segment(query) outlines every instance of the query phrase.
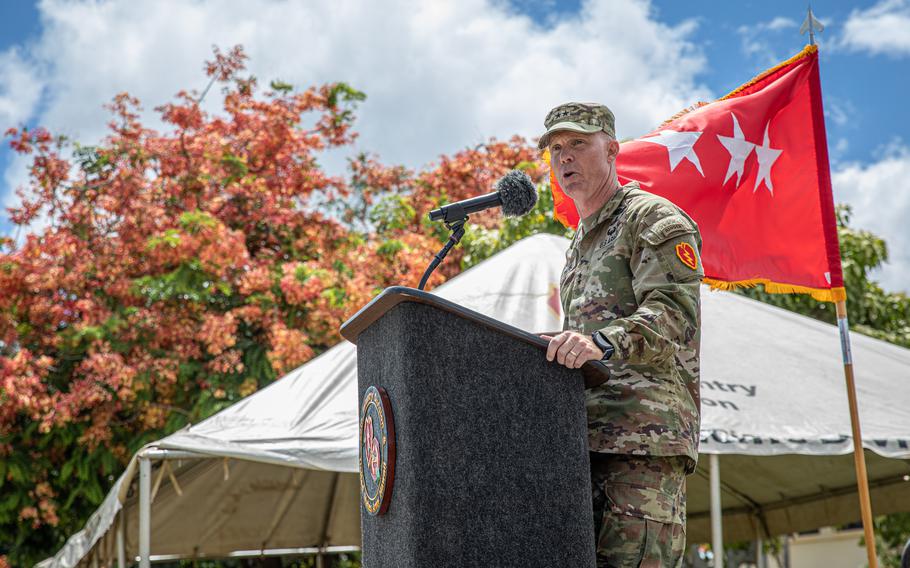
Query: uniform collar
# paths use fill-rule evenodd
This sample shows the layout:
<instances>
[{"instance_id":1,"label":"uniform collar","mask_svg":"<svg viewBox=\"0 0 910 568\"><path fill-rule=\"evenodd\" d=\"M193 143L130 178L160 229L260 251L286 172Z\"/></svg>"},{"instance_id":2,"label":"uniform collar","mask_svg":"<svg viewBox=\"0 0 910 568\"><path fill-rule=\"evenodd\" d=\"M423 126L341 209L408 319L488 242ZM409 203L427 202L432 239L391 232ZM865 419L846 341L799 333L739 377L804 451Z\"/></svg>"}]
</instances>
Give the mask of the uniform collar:
<instances>
[{"instance_id":1,"label":"uniform collar","mask_svg":"<svg viewBox=\"0 0 910 568\"><path fill-rule=\"evenodd\" d=\"M610 217L614 212L622 201L626 193L631 189L638 189L640 184L636 181L632 181L620 187L614 194L599 210L587 217L580 220L579 227L579 231L585 234ZM583 237L583 234L579 238Z\"/></svg>"}]
</instances>

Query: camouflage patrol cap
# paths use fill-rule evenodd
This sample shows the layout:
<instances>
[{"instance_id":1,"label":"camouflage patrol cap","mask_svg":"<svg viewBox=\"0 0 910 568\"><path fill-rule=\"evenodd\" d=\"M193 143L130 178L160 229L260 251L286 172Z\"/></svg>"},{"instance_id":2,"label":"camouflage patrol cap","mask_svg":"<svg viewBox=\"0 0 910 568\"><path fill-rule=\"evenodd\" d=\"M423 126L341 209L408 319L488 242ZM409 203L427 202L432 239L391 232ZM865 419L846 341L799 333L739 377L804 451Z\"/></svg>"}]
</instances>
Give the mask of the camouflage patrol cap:
<instances>
[{"instance_id":1,"label":"camouflage patrol cap","mask_svg":"<svg viewBox=\"0 0 910 568\"><path fill-rule=\"evenodd\" d=\"M596 103L584 103L570 102L558 106L552 109L545 118L544 124L547 131L541 136L538 146L541 150L548 146L550 134L557 131L565 130L590 134L596 132L603 131L615 138L615 119L613 114L607 106Z\"/></svg>"}]
</instances>

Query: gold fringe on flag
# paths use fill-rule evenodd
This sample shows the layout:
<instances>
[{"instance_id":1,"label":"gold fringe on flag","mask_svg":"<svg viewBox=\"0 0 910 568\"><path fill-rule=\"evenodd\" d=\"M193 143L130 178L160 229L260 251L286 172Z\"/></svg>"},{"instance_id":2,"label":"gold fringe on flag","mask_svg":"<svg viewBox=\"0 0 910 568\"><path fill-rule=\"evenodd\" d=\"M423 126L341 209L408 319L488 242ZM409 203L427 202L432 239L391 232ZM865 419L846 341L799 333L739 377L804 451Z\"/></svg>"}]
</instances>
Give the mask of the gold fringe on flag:
<instances>
[{"instance_id":1,"label":"gold fringe on flag","mask_svg":"<svg viewBox=\"0 0 910 568\"><path fill-rule=\"evenodd\" d=\"M776 294L808 294L818 301L835 302L846 300L847 295L844 287L836 287L828 289L823 289L774 282L763 278L758 278L731 282L704 277L703 282L709 285L712 289L730 291L740 288L750 288L762 283L765 292Z\"/></svg>"}]
</instances>

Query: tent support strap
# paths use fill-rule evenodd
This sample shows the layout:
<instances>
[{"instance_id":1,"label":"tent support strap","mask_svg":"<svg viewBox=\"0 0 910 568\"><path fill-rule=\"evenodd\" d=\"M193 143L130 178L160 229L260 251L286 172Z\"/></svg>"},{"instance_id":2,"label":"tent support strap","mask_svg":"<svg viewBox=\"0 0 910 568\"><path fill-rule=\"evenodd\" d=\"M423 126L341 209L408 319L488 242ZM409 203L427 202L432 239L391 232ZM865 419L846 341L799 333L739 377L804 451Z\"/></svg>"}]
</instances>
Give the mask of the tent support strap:
<instances>
[{"instance_id":1,"label":"tent support strap","mask_svg":"<svg viewBox=\"0 0 910 568\"><path fill-rule=\"evenodd\" d=\"M714 562L713 566L716 568L723 568L724 564L724 559L722 529L722 518L719 458L717 454L709 454L710 478L710 485L712 549L714 557Z\"/></svg>"},{"instance_id":2,"label":"tent support strap","mask_svg":"<svg viewBox=\"0 0 910 568\"><path fill-rule=\"evenodd\" d=\"M150 543L151 529L150 525L151 517L151 458L145 452L139 455L139 470L140 470L139 481L139 568L150 568Z\"/></svg>"},{"instance_id":3,"label":"tent support strap","mask_svg":"<svg viewBox=\"0 0 910 568\"><path fill-rule=\"evenodd\" d=\"M878 568L872 515L870 494L858 412L853 366L846 306L846 300L841 300L836 303L836 311L840 336L848 401L850 414L854 452L854 458L862 521L869 568Z\"/></svg>"},{"instance_id":4,"label":"tent support strap","mask_svg":"<svg viewBox=\"0 0 910 568\"><path fill-rule=\"evenodd\" d=\"M125 511L121 511L117 522L116 537L116 542L117 564L118 568L126 568L125 537Z\"/></svg>"}]
</instances>

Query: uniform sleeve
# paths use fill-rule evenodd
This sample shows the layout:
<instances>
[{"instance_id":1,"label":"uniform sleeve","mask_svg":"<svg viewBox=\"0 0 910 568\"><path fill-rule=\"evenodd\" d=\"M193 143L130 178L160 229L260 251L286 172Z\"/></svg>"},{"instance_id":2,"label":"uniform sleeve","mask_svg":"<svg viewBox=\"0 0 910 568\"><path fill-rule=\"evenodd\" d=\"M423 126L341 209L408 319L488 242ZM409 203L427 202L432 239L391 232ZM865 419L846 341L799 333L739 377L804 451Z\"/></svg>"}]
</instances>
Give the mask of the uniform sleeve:
<instances>
[{"instance_id":1,"label":"uniform sleeve","mask_svg":"<svg viewBox=\"0 0 910 568\"><path fill-rule=\"evenodd\" d=\"M673 360L673 356L692 340L698 329L700 313L699 306L700 283L704 275L700 257L701 241L695 224L680 213L674 212L648 224L640 233L630 263L633 279L633 289L639 308L629 316L616 319L600 331L615 348L614 360L636 365L662 365Z\"/></svg>"}]
</instances>

